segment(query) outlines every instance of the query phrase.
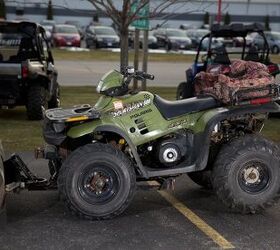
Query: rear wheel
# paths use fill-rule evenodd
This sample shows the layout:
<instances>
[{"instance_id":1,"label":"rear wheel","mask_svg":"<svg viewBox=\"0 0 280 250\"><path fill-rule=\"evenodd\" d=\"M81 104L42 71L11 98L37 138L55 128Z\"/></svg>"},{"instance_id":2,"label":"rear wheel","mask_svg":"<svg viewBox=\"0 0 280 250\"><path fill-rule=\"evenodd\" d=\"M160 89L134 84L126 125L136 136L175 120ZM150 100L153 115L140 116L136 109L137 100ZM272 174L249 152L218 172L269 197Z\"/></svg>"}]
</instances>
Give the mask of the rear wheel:
<instances>
[{"instance_id":1,"label":"rear wheel","mask_svg":"<svg viewBox=\"0 0 280 250\"><path fill-rule=\"evenodd\" d=\"M48 107L47 102L46 91L44 87L40 86L34 86L29 89L27 99L27 103L26 107L27 109L27 113L28 119L33 120L41 120L43 116L42 107L46 108Z\"/></svg>"},{"instance_id":2,"label":"rear wheel","mask_svg":"<svg viewBox=\"0 0 280 250\"><path fill-rule=\"evenodd\" d=\"M58 187L61 195L68 207L72 212L80 217L87 219L110 219L122 213L130 203L134 195L136 184L136 179L133 167L129 159L120 151L112 146L107 144L96 143L86 145L74 151L63 164L58 179Z\"/></svg>"},{"instance_id":3,"label":"rear wheel","mask_svg":"<svg viewBox=\"0 0 280 250\"><path fill-rule=\"evenodd\" d=\"M204 171L200 171L196 172L188 173L188 175L192 181L198 185L207 189L212 189L211 172L210 170L206 170Z\"/></svg>"},{"instance_id":4,"label":"rear wheel","mask_svg":"<svg viewBox=\"0 0 280 250\"><path fill-rule=\"evenodd\" d=\"M178 100L190 98L194 96L194 92L193 85L191 82L182 82L178 85L177 89L176 98Z\"/></svg>"},{"instance_id":5,"label":"rear wheel","mask_svg":"<svg viewBox=\"0 0 280 250\"><path fill-rule=\"evenodd\" d=\"M259 212L272 205L275 201L279 199L280 191L280 170L279 163L280 159L279 148L273 143L259 136L244 136L246 137L239 138L224 146L221 150L214 165L212 173L212 181L213 187L219 199L227 206L234 211L244 213L254 213Z\"/></svg>"},{"instance_id":6,"label":"rear wheel","mask_svg":"<svg viewBox=\"0 0 280 250\"><path fill-rule=\"evenodd\" d=\"M54 93L48 103L48 108L56 108L60 106L60 89L58 85L55 89Z\"/></svg>"},{"instance_id":7,"label":"rear wheel","mask_svg":"<svg viewBox=\"0 0 280 250\"><path fill-rule=\"evenodd\" d=\"M274 46L273 46L271 51L272 51L273 54L279 54L280 50L278 46L276 45Z\"/></svg>"}]
</instances>

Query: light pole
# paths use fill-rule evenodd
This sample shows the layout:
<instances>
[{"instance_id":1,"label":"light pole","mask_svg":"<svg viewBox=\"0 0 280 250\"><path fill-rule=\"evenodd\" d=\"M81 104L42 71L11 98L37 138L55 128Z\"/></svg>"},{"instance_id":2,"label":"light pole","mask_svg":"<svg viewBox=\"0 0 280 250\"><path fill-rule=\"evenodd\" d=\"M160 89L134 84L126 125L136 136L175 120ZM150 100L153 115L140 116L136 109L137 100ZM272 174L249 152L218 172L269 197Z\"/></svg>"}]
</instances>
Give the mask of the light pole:
<instances>
[{"instance_id":1,"label":"light pole","mask_svg":"<svg viewBox=\"0 0 280 250\"><path fill-rule=\"evenodd\" d=\"M218 0L218 11L216 20L218 24L219 23L220 25L222 14L221 12L222 0Z\"/></svg>"}]
</instances>

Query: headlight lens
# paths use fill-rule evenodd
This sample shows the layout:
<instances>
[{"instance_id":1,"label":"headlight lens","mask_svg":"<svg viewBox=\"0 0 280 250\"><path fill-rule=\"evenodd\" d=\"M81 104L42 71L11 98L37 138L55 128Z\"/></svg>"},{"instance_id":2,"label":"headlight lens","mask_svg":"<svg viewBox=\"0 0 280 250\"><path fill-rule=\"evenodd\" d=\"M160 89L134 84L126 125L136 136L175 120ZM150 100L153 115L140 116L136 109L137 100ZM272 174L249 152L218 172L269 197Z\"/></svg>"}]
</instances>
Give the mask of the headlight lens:
<instances>
[{"instance_id":1,"label":"headlight lens","mask_svg":"<svg viewBox=\"0 0 280 250\"><path fill-rule=\"evenodd\" d=\"M99 38L101 37L97 38L97 41L102 42L103 40L103 38Z\"/></svg>"}]
</instances>

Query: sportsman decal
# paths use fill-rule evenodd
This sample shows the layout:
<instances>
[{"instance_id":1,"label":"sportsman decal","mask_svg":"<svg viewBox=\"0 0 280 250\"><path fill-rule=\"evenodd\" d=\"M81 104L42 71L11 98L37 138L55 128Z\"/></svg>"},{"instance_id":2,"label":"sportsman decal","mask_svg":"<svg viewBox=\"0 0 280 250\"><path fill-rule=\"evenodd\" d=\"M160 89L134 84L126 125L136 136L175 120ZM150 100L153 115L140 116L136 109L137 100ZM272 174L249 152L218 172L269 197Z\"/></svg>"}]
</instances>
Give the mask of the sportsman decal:
<instances>
[{"instance_id":1,"label":"sportsman decal","mask_svg":"<svg viewBox=\"0 0 280 250\"><path fill-rule=\"evenodd\" d=\"M116 110L109 113L114 117L118 117L124 115L125 115L132 112L142 108L151 104L151 99L144 99L146 100L134 102L129 104L124 104L122 109L120 104L115 105L115 101L114 103L114 107ZM116 106L120 108L116 109Z\"/></svg>"}]
</instances>

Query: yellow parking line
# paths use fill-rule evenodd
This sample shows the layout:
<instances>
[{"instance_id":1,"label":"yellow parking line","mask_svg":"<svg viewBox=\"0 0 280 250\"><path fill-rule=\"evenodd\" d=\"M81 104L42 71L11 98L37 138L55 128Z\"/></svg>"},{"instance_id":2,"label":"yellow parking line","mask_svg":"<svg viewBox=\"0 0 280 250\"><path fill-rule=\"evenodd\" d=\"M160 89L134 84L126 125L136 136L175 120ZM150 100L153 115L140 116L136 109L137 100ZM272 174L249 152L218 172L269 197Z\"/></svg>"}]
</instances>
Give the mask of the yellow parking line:
<instances>
[{"instance_id":1,"label":"yellow parking line","mask_svg":"<svg viewBox=\"0 0 280 250\"><path fill-rule=\"evenodd\" d=\"M181 202L178 200L172 195L164 191L158 191L159 194L163 197L175 208L182 214L206 235L210 238L223 249L231 249L236 248L220 234L197 215L187 207ZM154 182L147 182L151 185L153 185L156 183Z\"/></svg>"}]
</instances>

